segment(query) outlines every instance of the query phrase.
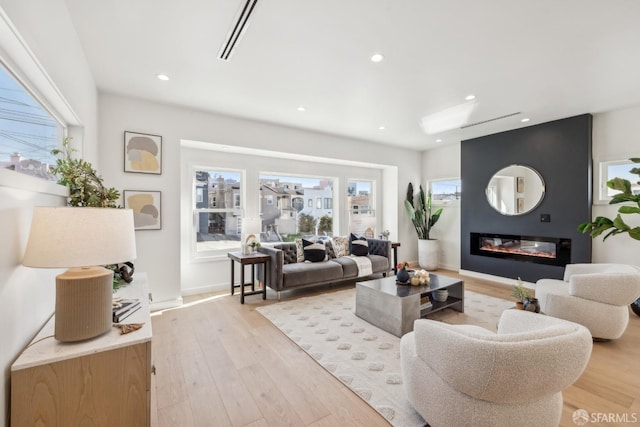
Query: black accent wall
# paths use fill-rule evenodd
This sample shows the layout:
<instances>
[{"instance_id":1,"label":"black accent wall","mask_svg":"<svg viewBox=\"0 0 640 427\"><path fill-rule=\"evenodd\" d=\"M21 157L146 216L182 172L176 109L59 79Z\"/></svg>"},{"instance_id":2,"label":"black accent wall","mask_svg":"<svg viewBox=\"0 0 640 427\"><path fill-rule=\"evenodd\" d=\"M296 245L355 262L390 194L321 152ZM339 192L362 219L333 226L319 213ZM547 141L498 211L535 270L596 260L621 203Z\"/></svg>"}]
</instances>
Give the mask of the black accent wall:
<instances>
[{"instance_id":1,"label":"black accent wall","mask_svg":"<svg viewBox=\"0 0 640 427\"><path fill-rule=\"evenodd\" d=\"M562 278L565 268L528 262L471 255L470 250L470 232L478 232L565 238L572 240L571 263L591 262L591 237L577 231L577 225L591 219L592 193L592 116L587 114L478 138L461 141L461 169L462 187L461 210L461 269L533 282L541 278ZM546 187L546 194L538 207L527 214L516 216L504 216L492 208L486 200L485 189L491 178L497 171L514 163L531 167L541 173ZM550 215L550 222L540 222L541 213Z\"/></svg>"}]
</instances>

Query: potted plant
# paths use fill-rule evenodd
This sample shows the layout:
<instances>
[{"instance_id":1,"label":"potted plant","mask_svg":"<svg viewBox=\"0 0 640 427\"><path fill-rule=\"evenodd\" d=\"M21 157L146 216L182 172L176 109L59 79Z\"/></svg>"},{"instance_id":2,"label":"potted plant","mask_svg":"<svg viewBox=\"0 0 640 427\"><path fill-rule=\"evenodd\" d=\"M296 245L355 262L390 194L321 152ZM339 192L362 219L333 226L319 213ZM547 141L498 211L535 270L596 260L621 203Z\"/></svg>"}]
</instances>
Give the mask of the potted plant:
<instances>
[{"instance_id":1,"label":"potted plant","mask_svg":"<svg viewBox=\"0 0 640 427\"><path fill-rule=\"evenodd\" d=\"M418 237L419 263L421 267L427 270L435 270L438 266L438 251L437 240L430 238L430 232L432 228L438 221L442 212L442 207L432 213L431 195L430 191L427 196L420 185L418 194L414 197L414 189L412 183L409 182L405 202L405 207L414 226Z\"/></svg>"},{"instance_id":2,"label":"potted plant","mask_svg":"<svg viewBox=\"0 0 640 427\"><path fill-rule=\"evenodd\" d=\"M261 246L260 242L253 240L248 245L251 249L251 251L252 253L257 251L257 249L261 247Z\"/></svg>"},{"instance_id":3,"label":"potted plant","mask_svg":"<svg viewBox=\"0 0 640 427\"><path fill-rule=\"evenodd\" d=\"M612 197L609 204L629 203L633 204L621 206L618 210L618 214L614 220L601 216L596 217L593 221L583 223L578 226L578 230L584 233L589 232L592 238L599 236L606 231L609 232L603 236L603 241L609 237L619 234L626 233L632 238L636 240L640 240L640 226L632 227L625 222L622 215L635 214L640 215L640 194L633 194L630 181L617 177L607 181L608 188L620 191ZM635 314L640 316L640 298L630 305ZM640 168L634 167L629 172L640 176ZM629 159L634 163L640 163L640 158L633 158Z\"/></svg>"},{"instance_id":4,"label":"potted plant","mask_svg":"<svg viewBox=\"0 0 640 427\"><path fill-rule=\"evenodd\" d=\"M56 162L56 166L52 168L52 173L58 177L58 184L64 185L68 187L70 192L68 202L68 206L81 207L102 207L119 208L117 201L120 196L119 192L113 187L109 188L105 187L102 179L90 163L82 159L72 158L72 153L78 151L70 147L71 138L67 137L63 141L61 149L55 149L50 152L54 155L59 156Z\"/></svg>"},{"instance_id":5,"label":"potted plant","mask_svg":"<svg viewBox=\"0 0 640 427\"><path fill-rule=\"evenodd\" d=\"M516 307L519 309L524 310L524 306L525 302L531 298L531 295L526 287L524 287L523 283L519 277L517 284L513 286L512 291L512 295L516 300Z\"/></svg>"}]
</instances>

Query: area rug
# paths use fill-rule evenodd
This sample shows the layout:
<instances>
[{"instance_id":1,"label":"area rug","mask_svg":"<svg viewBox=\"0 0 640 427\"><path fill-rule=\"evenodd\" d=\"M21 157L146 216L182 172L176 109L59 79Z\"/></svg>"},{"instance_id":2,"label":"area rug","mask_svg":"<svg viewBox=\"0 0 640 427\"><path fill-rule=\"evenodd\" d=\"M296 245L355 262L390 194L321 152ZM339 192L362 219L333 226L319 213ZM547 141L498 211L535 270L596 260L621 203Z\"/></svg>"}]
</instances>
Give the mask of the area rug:
<instances>
[{"instance_id":1,"label":"area rug","mask_svg":"<svg viewBox=\"0 0 640 427\"><path fill-rule=\"evenodd\" d=\"M408 402L402 384L400 365L399 338L382 330L355 316L355 288L277 303L256 309L329 372L341 381L396 427L418 427L427 424ZM495 331L498 320L503 310L514 307L512 302L465 290L465 312L461 313L448 309L433 314L428 318L454 324L473 324Z\"/></svg>"}]
</instances>

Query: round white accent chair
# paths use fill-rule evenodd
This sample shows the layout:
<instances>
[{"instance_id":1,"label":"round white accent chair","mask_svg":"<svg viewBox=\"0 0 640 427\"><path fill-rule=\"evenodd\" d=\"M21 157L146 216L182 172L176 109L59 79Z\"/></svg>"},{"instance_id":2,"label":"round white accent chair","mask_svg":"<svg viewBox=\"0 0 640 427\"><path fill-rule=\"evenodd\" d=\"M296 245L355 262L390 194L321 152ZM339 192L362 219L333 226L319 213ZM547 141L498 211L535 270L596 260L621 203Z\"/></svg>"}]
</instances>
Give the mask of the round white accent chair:
<instances>
[{"instance_id":1,"label":"round white accent chair","mask_svg":"<svg viewBox=\"0 0 640 427\"><path fill-rule=\"evenodd\" d=\"M536 313L513 309L504 311L499 321L497 333L472 325L452 325L428 319L415 320L414 331L401 337L401 369L404 387L408 400L431 427L484 426L497 427L558 426L563 406L562 392L580 377L589 360L593 343L589 331L581 325Z\"/></svg>"},{"instance_id":2,"label":"round white accent chair","mask_svg":"<svg viewBox=\"0 0 640 427\"><path fill-rule=\"evenodd\" d=\"M535 295L539 302L542 310L545 314L581 324L589 329L593 337L606 340L620 338L626 329L629 321L629 305L640 296L640 268L632 265L605 263L585 263L581 264L569 264L565 267L564 280L550 279L541 279L537 281L535 288Z\"/></svg>"}]
</instances>

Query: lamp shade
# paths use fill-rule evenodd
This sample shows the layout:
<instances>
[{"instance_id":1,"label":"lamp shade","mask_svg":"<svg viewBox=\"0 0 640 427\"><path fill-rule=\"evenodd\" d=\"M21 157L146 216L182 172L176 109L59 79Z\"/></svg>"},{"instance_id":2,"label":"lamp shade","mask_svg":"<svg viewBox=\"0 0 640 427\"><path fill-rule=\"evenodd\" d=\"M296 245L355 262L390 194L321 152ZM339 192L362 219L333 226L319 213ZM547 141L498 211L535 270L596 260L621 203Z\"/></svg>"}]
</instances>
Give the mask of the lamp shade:
<instances>
[{"instance_id":1,"label":"lamp shade","mask_svg":"<svg viewBox=\"0 0 640 427\"><path fill-rule=\"evenodd\" d=\"M30 267L59 268L81 267L114 264L136 259L136 250L133 213L131 209L80 207L35 207L29 237L22 265Z\"/></svg>"},{"instance_id":2,"label":"lamp shade","mask_svg":"<svg viewBox=\"0 0 640 427\"><path fill-rule=\"evenodd\" d=\"M257 235L258 239L260 234L262 226L262 220L259 218L248 218L246 217L241 219L241 228L243 233L249 235L247 234L252 234Z\"/></svg>"}]
</instances>

